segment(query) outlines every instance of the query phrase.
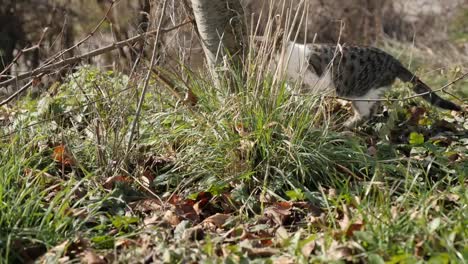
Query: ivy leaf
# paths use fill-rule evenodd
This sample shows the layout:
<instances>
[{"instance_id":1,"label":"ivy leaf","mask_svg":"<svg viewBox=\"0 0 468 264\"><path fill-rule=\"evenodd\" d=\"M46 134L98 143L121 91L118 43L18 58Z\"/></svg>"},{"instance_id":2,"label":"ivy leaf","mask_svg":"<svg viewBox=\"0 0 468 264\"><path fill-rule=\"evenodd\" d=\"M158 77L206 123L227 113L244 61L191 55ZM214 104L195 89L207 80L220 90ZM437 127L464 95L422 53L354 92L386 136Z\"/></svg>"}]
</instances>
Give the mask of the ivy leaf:
<instances>
[{"instance_id":1,"label":"ivy leaf","mask_svg":"<svg viewBox=\"0 0 468 264\"><path fill-rule=\"evenodd\" d=\"M411 132L409 139L410 146L411 145L421 145L423 144L425 140L423 135L419 133L415 132Z\"/></svg>"},{"instance_id":2,"label":"ivy leaf","mask_svg":"<svg viewBox=\"0 0 468 264\"><path fill-rule=\"evenodd\" d=\"M286 191L286 194L290 200L295 201L300 201L305 199L305 196L301 189L294 189L292 190Z\"/></svg>"}]
</instances>

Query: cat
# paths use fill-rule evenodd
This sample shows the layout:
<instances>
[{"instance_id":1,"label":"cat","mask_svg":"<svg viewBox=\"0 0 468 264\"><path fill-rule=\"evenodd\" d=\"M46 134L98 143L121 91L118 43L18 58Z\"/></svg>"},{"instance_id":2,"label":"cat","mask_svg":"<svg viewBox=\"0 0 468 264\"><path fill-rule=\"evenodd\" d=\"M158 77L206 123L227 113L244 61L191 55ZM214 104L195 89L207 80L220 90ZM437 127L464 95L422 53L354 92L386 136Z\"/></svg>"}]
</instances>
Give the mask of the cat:
<instances>
[{"instance_id":1,"label":"cat","mask_svg":"<svg viewBox=\"0 0 468 264\"><path fill-rule=\"evenodd\" d=\"M302 83L303 89L318 93L335 92L338 97L351 100L354 115L345 122L346 127L351 128L370 118L378 107L378 101L371 101L375 99L381 99L385 91L389 89L397 78L404 82L412 83L414 91L427 101L434 105L447 110L462 111L461 107L438 96L429 87L391 55L377 48L356 46L320 44L300 44L293 42L288 42L283 54L276 56L276 62L280 65L285 65L284 70L288 78Z\"/></svg>"}]
</instances>

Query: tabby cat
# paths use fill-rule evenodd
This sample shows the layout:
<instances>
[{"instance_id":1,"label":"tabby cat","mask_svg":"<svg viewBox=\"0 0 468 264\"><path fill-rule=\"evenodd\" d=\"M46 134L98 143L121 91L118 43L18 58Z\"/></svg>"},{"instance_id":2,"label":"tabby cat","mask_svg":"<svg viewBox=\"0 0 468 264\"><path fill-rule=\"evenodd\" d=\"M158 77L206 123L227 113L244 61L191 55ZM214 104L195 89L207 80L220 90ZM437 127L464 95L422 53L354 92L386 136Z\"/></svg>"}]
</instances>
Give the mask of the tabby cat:
<instances>
[{"instance_id":1,"label":"tabby cat","mask_svg":"<svg viewBox=\"0 0 468 264\"><path fill-rule=\"evenodd\" d=\"M397 77L402 81L412 83L414 91L418 94L423 94L421 97L436 106L449 110L461 111L461 107L438 96L429 87L391 55L379 49L371 47L348 46L320 44L308 44L304 45L289 41L282 56L277 57L278 61L286 61L285 72L288 78L302 82L302 87L317 92L335 92L337 96L351 100L354 114L344 125L348 127L352 127L371 117L375 111L378 102L372 100L381 98L384 92L390 88Z\"/></svg>"}]
</instances>

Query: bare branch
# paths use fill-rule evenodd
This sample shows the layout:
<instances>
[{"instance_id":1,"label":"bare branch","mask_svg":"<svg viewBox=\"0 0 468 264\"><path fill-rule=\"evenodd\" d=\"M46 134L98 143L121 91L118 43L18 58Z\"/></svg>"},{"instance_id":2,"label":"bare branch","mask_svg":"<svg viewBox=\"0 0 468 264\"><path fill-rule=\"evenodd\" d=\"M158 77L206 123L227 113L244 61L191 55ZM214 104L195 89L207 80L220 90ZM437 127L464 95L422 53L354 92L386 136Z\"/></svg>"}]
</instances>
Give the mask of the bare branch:
<instances>
[{"instance_id":1,"label":"bare branch","mask_svg":"<svg viewBox=\"0 0 468 264\"><path fill-rule=\"evenodd\" d=\"M15 57L12 61L8 66L4 68L2 72L0 72L0 78L3 77L6 72L20 59L22 55L26 53L40 48L40 44L41 45L46 34L49 28L47 27L45 28L44 28L40 38L38 42L34 45L28 48L25 48L19 51Z\"/></svg>"},{"instance_id":2,"label":"bare branch","mask_svg":"<svg viewBox=\"0 0 468 264\"><path fill-rule=\"evenodd\" d=\"M86 53L81 55L72 57L55 63L41 66L29 72L25 73L19 75L2 82L0 82L0 86L6 86L13 83L36 76L40 74L47 74L59 68L69 65L74 64L82 60L94 57L111 51L122 47L131 45L146 38L151 35L157 34L159 30L155 30L146 32L125 40L113 43L103 47ZM164 29L160 30L160 33L163 34L177 29L193 22L191 20L187 20L180 24L168 29ZM0 104L1 107L4 104Z\"/></svg>"},{"instance_id":3,"label":"bare branch","mask_svg":"<svg viewBox=\"0 0 468 264\"><path fill-rule=\"evenodd\" d=\"M146 76L144 80L143 88L139 99L136 113L131 128L129 140L127 148L127 153L131 150L133 138L135 133L136 127L139 121L139 118L144 100L145 95L148 87L150 78L151 76L152 70L156 62L156 60L158 45L161 29L163 19L166 8L167 0L164 0L162 7L162 11L157 27L156 32L156 36L154 41L152 55L148 71Z\"/></svg>"}]
</instances>

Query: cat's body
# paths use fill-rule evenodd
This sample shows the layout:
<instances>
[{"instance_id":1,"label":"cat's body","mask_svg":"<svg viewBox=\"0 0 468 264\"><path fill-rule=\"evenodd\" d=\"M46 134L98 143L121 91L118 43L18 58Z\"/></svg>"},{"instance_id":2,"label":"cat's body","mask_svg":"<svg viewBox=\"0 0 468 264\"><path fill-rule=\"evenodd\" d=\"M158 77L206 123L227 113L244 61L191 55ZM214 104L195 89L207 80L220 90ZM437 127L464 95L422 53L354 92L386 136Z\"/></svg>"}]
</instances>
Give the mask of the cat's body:
<instances>
[{"instance_id":1,"label":"cat's body","mask_svg":"<svg viewBox=\"0 0 468 264\"><path fill-rule=\"evenodd\" d=\"M285 69L287 76L291 79L302 82L303 87L308 90L319 92L333 91L340 97L352 100L354 116L347 121L345 125L349 127L355 125L360 121L369 117L373 114L377 101L365 101L381 98L384 92L390 88L397 77L404 82L412 82L414 92L419 94L427 93L421 96L432 104L444 109L460 111L460 106L446 100L431 92L431 89L407 69L394 57L376 48L368 47L346 46L319 44L310 44L302 45L293 42L289 42L282 57L287 61Z\"/></svg>"}]
</instances>

